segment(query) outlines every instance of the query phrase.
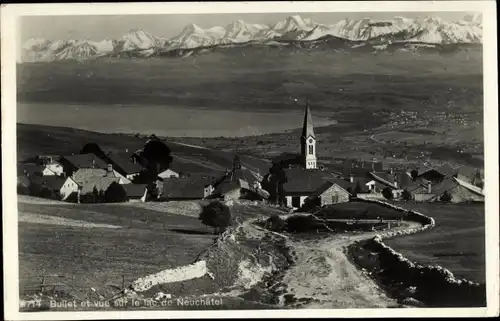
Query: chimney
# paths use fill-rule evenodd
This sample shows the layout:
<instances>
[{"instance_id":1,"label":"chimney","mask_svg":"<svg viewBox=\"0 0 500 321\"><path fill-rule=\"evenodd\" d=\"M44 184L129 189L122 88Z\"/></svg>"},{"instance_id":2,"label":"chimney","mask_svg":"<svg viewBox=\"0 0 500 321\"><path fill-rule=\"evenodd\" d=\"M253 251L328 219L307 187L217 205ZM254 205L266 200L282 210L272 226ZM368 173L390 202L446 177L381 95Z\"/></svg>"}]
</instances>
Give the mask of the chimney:
<instances>
[{"instance_id":1,"label":"chimney","mask_svg":"<svg viewBox=\"0 0 500 321\"><path fill-rule=\"evenodd\" d=\"M393 175L394 173L393 167L391 167L390 170L390 174Z\"/></svg>"},{"instance_id":2,"label":"chimney","mask_svg":"<svg viewBox=\"0 0 500 321\"><path fill-rule=\"evenodd\" d=\"M350 183L353 183L354 181L354 177L351 173L350 178Z\"/></svg>"},{"instance_id":3,"label":"chimney","mask_svg":"<svg viewBox=\"0 0 500 321\"><path fill-rule=\"evenodd\" d=\"M430 182L428 182L427 191L430 195L432 191L432 183Z\"/></svg>"},{"instance_id":4,"label":"chimney","mask_svg":"<svg viewBox=\"0 0 500 321\"><path fill-rule=\"evenodd\" d=\"M108 164L107 169L107 170L109 173L113 172L113 165L112 164Z\"/></svg>"}]
</instances>

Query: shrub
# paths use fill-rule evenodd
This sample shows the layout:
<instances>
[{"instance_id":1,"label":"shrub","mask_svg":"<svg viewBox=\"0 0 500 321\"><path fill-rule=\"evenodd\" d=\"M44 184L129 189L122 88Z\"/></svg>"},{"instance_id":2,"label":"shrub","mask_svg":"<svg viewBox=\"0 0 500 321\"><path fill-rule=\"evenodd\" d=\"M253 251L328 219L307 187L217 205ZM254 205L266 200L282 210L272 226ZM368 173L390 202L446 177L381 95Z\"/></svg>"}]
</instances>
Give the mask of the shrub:
<instances>
[{"instance_id":1,"label":"shrub","mask_svg":"<svg viewBox=\"0 0 500 321\"><path fill-rule=\"evenodd\" d=\"M286 221L281 218L277 215L272 215L266 222L266 228L272 231L279 232L283 231L285 229L286 225Z\"/></svg>"},{"instance_id":2,"label":"shrub","mask_svg":"<svg viewBox=\"0 0 500 321\"><path fill-rule=\"evenodd\" d=\"M392 190L388 187L387 187L382 190L382 194L386 199L391 200L393 199L393 195Z\"/></svg>"},{"instance_id":3,"label":"shrub","mask_svg":"<svg viewBox=\"0 0 500 321\"><path fill-rule=\"evenodd\" d=\"M288 231L291 232L306 232L316 228L318 225L315 221L314 217L310 216L304 216L300 215L302 216L293 216L287 219L286 224L287 222Z\"/></svg>"},{"instance_id":4,"label":"shrub","mask_svg":"<svg viewBox=\"0 0 500 321\"><path fill-rule=\"evenodd\" d=\"M447 191L445 191L440 198L441 201L446 202L450 202L452 199L452 195Z\"/></svg>"},{"instance_id":5,"label":"shrub","mask_svg":"<svg viewBox=\"0 0 500 321\"><path fill-rule=\"evenodd\" d=\"M230 210L228 206L219 201L213 201L203 207L201 212L199 216L199 219L203 224L214 228L214 234L219 234L225 231L227 227L231 224L231 214Z\"/></svg>"},{"instance_id":6,"label":"shrub","mask_svg":"<svg viewBox=\"0 0 500 321\"><path fill-rule=\"evenodd\" d=\"M23 185L19 184L18 186L17 184L17 194L22 195L30 195L31 193L29 188Z\"/></svg>"},{"instance_id":7,"label":"shrub","mask_svg":"<svg viewBox=\"0 0 500 321\"><path fill-rule=\"evenodd\" d=\"M103 194L105 202L115 203L120 202L126 202L128 198L126 192L121 185L116 182L113 182Z\"/></svg>"},{"instance_id":8,"label":"shrub","mask_svg":"<svg viewBox=\"0 0 500 321\"><path fill-rule=\"evenodd\" d=\"M406 190L404 190L401 195L402 199L407 201L412 199L410 198L412 197L410 192Z\"/></svg>"}]
</instances>

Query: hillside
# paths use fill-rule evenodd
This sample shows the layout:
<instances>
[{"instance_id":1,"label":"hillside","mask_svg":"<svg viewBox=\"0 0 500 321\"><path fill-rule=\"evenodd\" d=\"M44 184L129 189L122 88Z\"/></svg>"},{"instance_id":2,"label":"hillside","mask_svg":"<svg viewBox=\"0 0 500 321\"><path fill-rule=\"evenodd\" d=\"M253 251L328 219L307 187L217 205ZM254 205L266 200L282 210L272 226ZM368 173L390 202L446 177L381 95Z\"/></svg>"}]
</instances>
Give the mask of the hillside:
<instances>
[{"instance_id":1,"label":"hillside","mask_svg":"<svg viewBox=\"0 0 500 321\"><path fill-rule=\"evenodd\" d=\"M70 128L37 125L17 124L18 162L37 155L68 155L79 152L84 145L91 142L97 143L103 150L113 152L134 151L143 147L146 140L146 137L136 137L132 135L118 134L106 134ZM193 173L199 172L204 173L223 174L226 168L231 168L235 153L201 148L185 145L165 138L164 143L169 147L176 162L182 166L188 168ZM242 165L250 170L255 172L266 173L270 167L267 161L246 155L240 155Z\"/></svg>"}]
</instances>

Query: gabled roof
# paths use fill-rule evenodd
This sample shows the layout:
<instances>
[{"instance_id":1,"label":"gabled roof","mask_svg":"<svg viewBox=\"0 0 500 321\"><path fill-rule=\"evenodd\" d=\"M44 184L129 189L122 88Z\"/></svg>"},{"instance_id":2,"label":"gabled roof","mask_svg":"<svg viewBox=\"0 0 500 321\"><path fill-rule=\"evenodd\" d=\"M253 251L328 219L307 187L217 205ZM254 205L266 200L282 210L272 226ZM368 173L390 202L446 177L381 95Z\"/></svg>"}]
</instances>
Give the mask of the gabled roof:
<instances>
[{"instance_id":1,"label":"gabled roof","mask_svg":"<svg viewBox=\"0 0 500 321\"><path fill-rule=\"evenodd\" d=\"M450 191L458 186L458 183L451 177L446 177L444 180L437 184L432 186L432 194L440 195L442 194L446 191Z\"/></svg>"},{"instance_id":2,"label":"gabled roof","mask_svg":"<svg viewBox=\"0 0 500 321\"><path fill-rule=\"evenodd\" d=\"M31 176L32 175L34 175L42 173L44 166L36 164L28 163L22 163L17 166L18 172L17 170L18 175L22 175L27 174Z\"/></svg>"},{"instance_id":3,"label":"gabled roof","mask_svg":"<svg viewBox=\"0 0 500 321\"><path fill-rule=\"evenodd\" d=\"M375 180L382 184L396 189L397 188L394 184L394 178L390 173L382 172L370 172L371 175L374 179Z\"/></svg>"},{"instance_id":4,"label":"gabled roof","mask_svg":"<svg viewBox=\"0 0 500 321\"><path fill-rule=\"evenodd\" d=\"M82 195L93 192L93 190L95 186L98 191L106 191L111 184L114 183L119 183L119 178L111 177L106 177L92 176L87 179L87 180L83 182L82 187L81 193Z\"/></svg>"},{"instance_id":5,"label":"gabled roof","mask_svg":"<svg viewBox=\"0 0 500 321\"><path fill-rule=\"evenodd\" d=\"M478 169L469 167L467 166L463 166L458 169L457 176L463 177L465 181L465 179L472 182L475 178L479 171Z\"/></svg>"},{"instance_id":6,"label":"gabled roof","mask_svg":"<svg viewBox=\"0 0 500 321\"><path fill-rule=\"evenodd\" d=\"M102 169L98 168L81 168L79 169L73 173L72 177L74 181L78 184L82 186L88 181L94 180L94 177L108 177L117 178L114 174L114 172L108 173L107 170Z\"/></svg>"},{"instance_id":7,"label":"gabled roof","mask_svg":"<svg viewBox=\"0 0 500 321\"><path fill-rule=\"evenodd\" d=\"M484 193L482 189L458 178L454 178L457 183L470 191L479 195L484 196Z\"/></svg>"},{"instance_id":8,"label":"gabled roof","mask_svg":"<svg viewBox=\"0 0 500 321\"><path fill-rule=\"evenodd\" d=\"M292 168L284 169L287 181L284 183L283 188L286 193L312 193L328 180L332 180L332 174L318 170L306 169L298 167Z\"/></svg>"},{"instance_id":9,"label":"gabled roof","mask_svg":"<svg viewBox=\"0 0 500 321\"><path fill-rule=\"evenodd\" d=\"M78 155L67 156L61 157L64 159L75 167L78 168L99 168L103 169L107 168L107 163L102 160L99 158L94 154L76 154Z\"/></svg>"},{"instance_id":10,"label":"gabled roof","mask_svg":"<svg viewBox=\"0 0 500 321\"><path fill-rule=\"evenodd\" d=\"M307 101L304 117L303 127L302 132L302 137L307 139L310 135L314 138L315 138L313 122L312 121L312 117L309 105Z\"/></svg>"},{"instance_id":11,"label":"gabled roof","mask_svg":"<svg viewBox=\"0 0 500 321\"><path fill-rule=\"evenodd\" d=\"M139 173L143 170L142 166L138 164L131 161L130 157L124 156L127 154L121 153L111 153L107 155L106 155L112 163L117 171L121 172L126 175Z\"/></svg>"},{"instance_id":12,"label":"gabled roof","mask_svg":"<svg viewBox=\"0 0 500 321\"><path fill-rule=\"evenodd\" d=\"M126 193L129 198L141 198L145 193L146 187L147 189L147 184L123 184L120 186L122 186Z\"/></svg>"},{"instance_id":13,"label":"gabled roof","mask_svg":"<svg viewBox=\"0 0 500 321\"><path fill-rule=\"evenodd\" d=\"M200 199L204 197L204 189L206 186L211 185L211 180L207 179L202 179L198 177L192 178L174 178L164 179L161 187L162 191L162 196L169 198L179 198L196 199Z\"/></svg>"},{"instance_id":14,"label":"gabled roof","mask_svg":"<svg viewBox=\"0 0 500 321\"><path fill-rule=\"evenodd\" d=\"M48 188L53 191L59 191L66 181L67 178L62 177L58 176L34 176L30 179L33 184L46 186Z\"/></svg>"},{"instance_id":15,"label":"gabled roof","mask_svg":"<svg viewBox=\"0 0 500 321\"><path fill-rule=\"evenodd\" d=\"M309 196L309 198L315 198L319 197L325 192L333 186L336 185L340 187L344 192L350 195L352 193L349 193L343 186L339 185L342 184L342 180L337 180L335 181L328 181L324 183Z\"/></svg>"}]
</instances>

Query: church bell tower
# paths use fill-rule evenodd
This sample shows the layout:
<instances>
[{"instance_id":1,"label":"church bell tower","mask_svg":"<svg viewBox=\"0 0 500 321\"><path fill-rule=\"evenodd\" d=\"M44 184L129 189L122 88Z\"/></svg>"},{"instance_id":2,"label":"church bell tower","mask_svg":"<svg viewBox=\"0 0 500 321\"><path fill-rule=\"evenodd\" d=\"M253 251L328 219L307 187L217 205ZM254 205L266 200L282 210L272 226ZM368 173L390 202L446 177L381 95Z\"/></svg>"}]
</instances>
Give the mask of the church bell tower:
<instances>
[{"instance_id":1,"label":"church bell tower","mask_svg":"<svg viewBox=\"0 0 500 321\"><path fill-rule=\"evenodd\" d=\"M301 138L301 155L303 163L306 169L317 169L316 148L316 141L309 104L307 101L304 118L303 127Z\"/></svg>"}]
</instances>

